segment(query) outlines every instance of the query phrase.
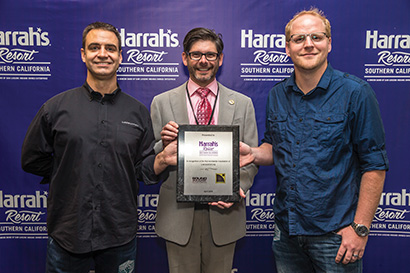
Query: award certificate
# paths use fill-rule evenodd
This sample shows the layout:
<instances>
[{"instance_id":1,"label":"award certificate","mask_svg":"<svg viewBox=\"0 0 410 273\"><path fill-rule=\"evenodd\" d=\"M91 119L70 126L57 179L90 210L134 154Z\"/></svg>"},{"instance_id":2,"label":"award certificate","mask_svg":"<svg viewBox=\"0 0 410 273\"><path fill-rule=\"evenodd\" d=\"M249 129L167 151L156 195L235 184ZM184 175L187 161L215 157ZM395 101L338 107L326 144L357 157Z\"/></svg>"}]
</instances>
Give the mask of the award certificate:
<instances>
[{"instance_id":1,"label":"award certificate","mask_svg":"<svg viewBox=\"0 0 410 273\"><path fill-rule=\"evenodd\" d=\"M239 126L191 125L180 125L178 137L177 197L177 201L199 202L203 203L220 201L229 202L236 202L240 200L239 189Z\"/></svg>"}]
</instances>

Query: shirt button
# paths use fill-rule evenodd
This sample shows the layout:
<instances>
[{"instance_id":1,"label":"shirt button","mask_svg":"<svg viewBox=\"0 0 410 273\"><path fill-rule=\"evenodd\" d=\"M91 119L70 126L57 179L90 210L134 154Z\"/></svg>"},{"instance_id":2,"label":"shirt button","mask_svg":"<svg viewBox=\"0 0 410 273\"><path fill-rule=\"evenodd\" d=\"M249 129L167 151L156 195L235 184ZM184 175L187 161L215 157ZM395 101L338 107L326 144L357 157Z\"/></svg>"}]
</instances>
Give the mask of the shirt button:
<instances>
[{"instance_id":1,"label":"shirt button","mask_svg":"<svg viewBox=\"0 0 410 273\"><path fill-rule=\"evenodd\" d=\"M299 121L302 122L303 120L303 118L300 118Z\"/></svg>"},{"instance_id":2,"label":"shirt button","mask_svg":"<svg viewBox=\"0 0 410 273\"><path fill-rule=\"evenodd\" d=\"M100 143L101 146L104 146L104 142L102 140Z\"/></svg>"},{"instance_id":3,"label":"shirt button","mask_svg":"<svg viewBox=\"0 0 410 273\"><path fill-rule=\"evenodd\" d=\"M292 190L294 190L294 187L292 186L289 188Z\"/></svg>"},{"instance_id":4,"label":"shirt button","mask_svg":"<svg viewBox=\"0 0 410 273\"><path fill-rule=\"evenodd\" d=\"M293 164L293 167L296 167L296 164Z\"/></svg>"},{"instance_id":5,"label":"shirt button","mask_svg":"<svg viewBox=\"0 0 410 273\"><path fill-rule=\"evenodd\" d=\"M298 141L295 143L298 145L301 143Z\"/></svg>"},{"instance_id":6,"label":"shirt button","mask_svg":"<svg viewBox=\"0 0 410 273\"><path fill-rule=\"evenodd\" d=\"M290 208L290 211L293 212L296 210L294 208Z\"/></svg>"},{"instance_id":7,"label":"shirt button","mask_svg":"<svg viewBox=\"0 0 410 273\"><path fill-rule=\"evenodd\" d=\"M105 122L105 120L102 120L101 123L104 124Z\"/></svg>"},{"instance_id":8,"label":"shirt button","mask_svg":"<svg viewBox=\"0 0 410 273\"><path fill-rule=\"evenodd\" d=\"M102 166L101 162L100 164L99 162L98 167L101 168Z\"/></svg>"}]
</instances>

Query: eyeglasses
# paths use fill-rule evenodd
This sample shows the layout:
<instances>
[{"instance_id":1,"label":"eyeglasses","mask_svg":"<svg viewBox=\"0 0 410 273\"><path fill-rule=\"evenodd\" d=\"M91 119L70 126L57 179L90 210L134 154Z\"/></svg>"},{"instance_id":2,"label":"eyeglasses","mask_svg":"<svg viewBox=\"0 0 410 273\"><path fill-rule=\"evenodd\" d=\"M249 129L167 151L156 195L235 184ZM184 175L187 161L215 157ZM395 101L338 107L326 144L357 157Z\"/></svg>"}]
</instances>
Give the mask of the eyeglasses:
<instances>
[{"instance_id":1,"label":"eyeglasses","mask_svg":"<svg viewBox=\"0 0 410 273\"><path fill-rule=\"evenodd\" d=\"M299 44L304 43L308 36L310 36L311 41L315 43L318 43L322 41L326 38L328 37L326 33L322 32L314 32L316 33L304 34L294 34L290 36L290 41L294 42L295 44Z\"/></svg>"},{"instance_id":2,"label":"eyeglasses","mask_svg":"<svg viewBox=\"0 0 410 273\"><path fill-rule=\"evenodd\" d=\"M205 53L197 52L190 52L186 54L188 54L191 60L197 61L201 59L204 54L205 56L205 58L209 61L216 61L220 54L219 53L209 52Z\"/></svg>"}]
</instances>

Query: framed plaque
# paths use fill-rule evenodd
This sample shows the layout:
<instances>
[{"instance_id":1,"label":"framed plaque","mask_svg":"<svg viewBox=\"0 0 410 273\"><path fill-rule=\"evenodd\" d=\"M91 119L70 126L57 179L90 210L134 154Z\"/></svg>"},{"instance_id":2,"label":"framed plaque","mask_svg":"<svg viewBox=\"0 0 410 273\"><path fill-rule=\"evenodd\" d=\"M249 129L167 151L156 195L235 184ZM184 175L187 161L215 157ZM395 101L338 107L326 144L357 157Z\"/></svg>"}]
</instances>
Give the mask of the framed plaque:
<instances>
[{"instance_id":1,"label":"framed plaque","mask_svg":"<svg viewBox=\"0 0 410 273\"><path fill-rule=\"evenodd\" d=\"M239 194L240 181L239 166L239 126L232 126L212 125L208 126L200 125L179 125L178 142L177 191L177 201L182 202L196 202L203 203L220 201L229 202L238 202L241 198Z\"/></svg>"}]
</instances>

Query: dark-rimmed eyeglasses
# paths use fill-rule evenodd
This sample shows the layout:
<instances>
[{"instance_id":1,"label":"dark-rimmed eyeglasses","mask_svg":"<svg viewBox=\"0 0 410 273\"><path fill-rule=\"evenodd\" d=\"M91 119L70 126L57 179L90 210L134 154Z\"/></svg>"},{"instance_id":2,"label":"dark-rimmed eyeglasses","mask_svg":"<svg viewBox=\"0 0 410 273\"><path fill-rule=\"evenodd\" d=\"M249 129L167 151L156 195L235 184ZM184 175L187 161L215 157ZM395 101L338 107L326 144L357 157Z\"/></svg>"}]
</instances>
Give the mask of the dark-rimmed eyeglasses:
<instances>
[{"instance_id":1,"label":"dark-rimmed eyeglasses","mask_svg":"<svg viewBox=\"0 0 410 273\"><path fill-rule=\"evenodd\" d=\"M197 61L201 59L204 54L205 56L205 58L209 61L213 61L217 60L220 54L219 53L209 52L205 53L199 52L194 51L196 52L189 52L187 53L189 56L191 60Z\"/></svg>"},{"instance_id":2,"label":"dark-rimmed eyeglasses","mask_svg":"<svg viewBox=\"0 0 410 273\"><path fill-rule=\"evenodd\" d=\"M322 41L326 38L328 37L326 33L322 32L314 32L316 33L304 34L294 34L290 36L290 41L291 41L296 44L299 44L304 43L307 38L308 37L310 36L311 41L315 43L321 42Z\"/></svg>"}]
</instances>

